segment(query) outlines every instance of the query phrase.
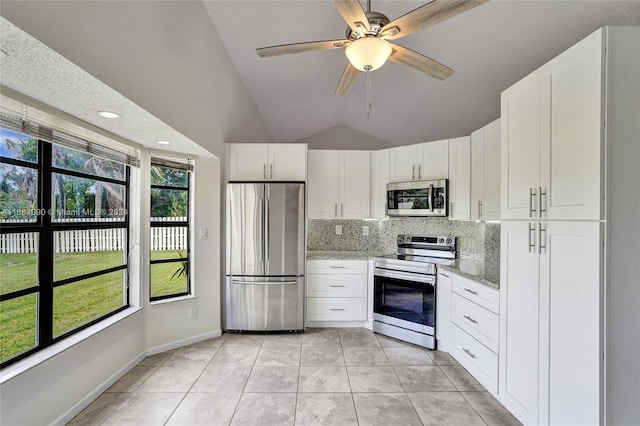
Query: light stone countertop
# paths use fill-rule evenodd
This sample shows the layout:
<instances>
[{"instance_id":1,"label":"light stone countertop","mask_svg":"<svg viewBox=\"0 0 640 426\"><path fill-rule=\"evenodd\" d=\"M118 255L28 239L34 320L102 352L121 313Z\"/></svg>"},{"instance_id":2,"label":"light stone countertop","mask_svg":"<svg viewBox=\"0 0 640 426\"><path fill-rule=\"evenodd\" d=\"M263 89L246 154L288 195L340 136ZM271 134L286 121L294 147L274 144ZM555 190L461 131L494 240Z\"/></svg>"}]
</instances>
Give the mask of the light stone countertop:
<instances>
[{"instance_id":1,"label":"light stone countertop","mask_svg":"<svg viewBox=\"0 0 640 426\"><path fill-rule=\"evenodd\" d=\"M363 251L307 251L307 260L368 260L373 257L388 254L388 253L373 252Z\"/></svg>"},{"instance_id":2,"label":"light stone countertop","mask_svg":"<svg viewBox=\"0 0 640 426\"><path fill-rule=\"evenodd\" d=\"M449 264L440 264L436 267L440 269L447 270L475 281L492 288L496 289L500 289L500 265L499 261L468 259L455 259L455 261Z\"/></svg>"}]
</instances>

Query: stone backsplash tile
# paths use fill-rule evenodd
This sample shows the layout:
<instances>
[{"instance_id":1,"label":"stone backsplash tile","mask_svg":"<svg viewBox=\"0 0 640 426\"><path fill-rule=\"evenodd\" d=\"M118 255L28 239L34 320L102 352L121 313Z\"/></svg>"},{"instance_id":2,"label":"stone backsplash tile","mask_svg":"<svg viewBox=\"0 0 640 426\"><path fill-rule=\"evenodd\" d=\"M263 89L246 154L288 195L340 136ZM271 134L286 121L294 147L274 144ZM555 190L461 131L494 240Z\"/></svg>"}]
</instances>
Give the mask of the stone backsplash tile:
<instances>
[{"instance_id":1,"label":"stone backsplash tile","mask_svg":"<svg viewBox=\"0 0 640 426\"><path fill-rule=\"evenodd\" d=\"M499 253L499 224L487 224L483 222L466 222L450 221L445 218L418 218L405 217L376 220L308 219L308 250L319 251L348 251L395 252L397 235L405 233L410 234L452 235L457 237L457 249L459 258L484 259L488 250L492 256ZM342 235L336 235L336 225L342 225ZM363 236L363 226L369 226L369 236ZM491 230L487 239L487 229Z\"/></svg>"}]
</instances>

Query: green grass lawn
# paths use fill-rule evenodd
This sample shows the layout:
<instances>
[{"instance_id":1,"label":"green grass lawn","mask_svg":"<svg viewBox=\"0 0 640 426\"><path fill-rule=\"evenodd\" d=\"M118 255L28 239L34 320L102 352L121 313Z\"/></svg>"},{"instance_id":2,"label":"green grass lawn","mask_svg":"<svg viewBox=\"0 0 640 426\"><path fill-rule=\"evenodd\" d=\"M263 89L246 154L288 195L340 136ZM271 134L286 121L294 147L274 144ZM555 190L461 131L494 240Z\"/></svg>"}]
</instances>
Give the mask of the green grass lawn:
<instances>
[{"instance_id":1,"label":"green grass lawn","mask_svg":"<svg viewBox=\"0 0 640 426\"><path fill-rule=\"evenodd\" d=\"M59 336L107 313L117 309L125 304L125 276L123 271L119 271L56 287L53 293L53 337ZM37 295L31 294L0 303L0 360L5 360L36 346L37 312ZM54 280L60 280L124 264L123 252L104 252L60 253L54 256ZM37 258L35 254L0 254L0 293L5 294L37 285ZM186 291L186 276L173 276L176 270L182 266L181 262L152 265L152 295L172 294ZM179 257L178 253L174 251L154 252L153 259L165 259Z\"/></svg>"}]
</instances>

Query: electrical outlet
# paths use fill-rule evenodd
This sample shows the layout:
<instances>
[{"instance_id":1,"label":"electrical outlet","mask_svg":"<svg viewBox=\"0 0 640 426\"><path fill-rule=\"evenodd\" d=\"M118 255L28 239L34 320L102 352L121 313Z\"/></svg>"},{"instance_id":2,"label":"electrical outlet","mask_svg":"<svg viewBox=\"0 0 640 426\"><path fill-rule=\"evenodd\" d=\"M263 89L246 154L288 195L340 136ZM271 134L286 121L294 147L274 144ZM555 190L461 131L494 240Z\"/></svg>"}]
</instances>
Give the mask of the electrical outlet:
<instances>
[{"instance_id":1,"label":"electrical outlet","mask_svg":"<svg viewBox=\"0 0 640 426\"><path fill-rule=\"evenodd\" d=\"M369 234L369 226L363 226L362 230L363 234L363 236L368 236Z\"/></svg>"},{"instance_id":2,"label":"electrical outlet","mask_svg":"<svg viewBox=\"0 0 640 426\"><path fill-rule=\"evenodd\" d=\"M336 235L342 235L342 225L336 225L335 228Z\"/></svg>"},{"instance_id":3,"label":"electrical outlet","mask_svg":"<svg viewBox=\"0 0 640 426\"><path fill-rule=\"evenodd\" d=\"M197 310L196 306L192 306L188 308L188 319L193 319L197 318Z\"/></svg>"}]
</instances>

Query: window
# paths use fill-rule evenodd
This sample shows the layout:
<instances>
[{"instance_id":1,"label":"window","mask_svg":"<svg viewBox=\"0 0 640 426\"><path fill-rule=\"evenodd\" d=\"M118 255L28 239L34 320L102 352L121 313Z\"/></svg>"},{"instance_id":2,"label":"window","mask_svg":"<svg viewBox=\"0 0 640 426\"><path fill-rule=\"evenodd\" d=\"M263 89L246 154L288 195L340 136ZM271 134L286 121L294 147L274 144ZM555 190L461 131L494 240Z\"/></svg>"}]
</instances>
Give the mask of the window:
<instances>
[{"instance_id":1,"label":"window","mask_svg":"<svg viewBox=\"0 0 640 426\"><path fill-rule=\"evenodd\" d=\"M0 360L2 367L23 358L128 307L128 225L129 167L121 163L52 143L0 127Z\"/></svg>"},{"instance_id":2,"label":"window","mask_svg":"<svg viewBox=\"0 0 640 426\"><path fill-rule=\"evenodd\" d=\"M150 260L150 300L155 301L184 296L191 294L190 269L190 226L189 195L191 167L188 162L171 161L160 158L152 158L151 171L151 203L150 222L151 238L150 245L151 249Z\"/></svg>"}]
</instances>

